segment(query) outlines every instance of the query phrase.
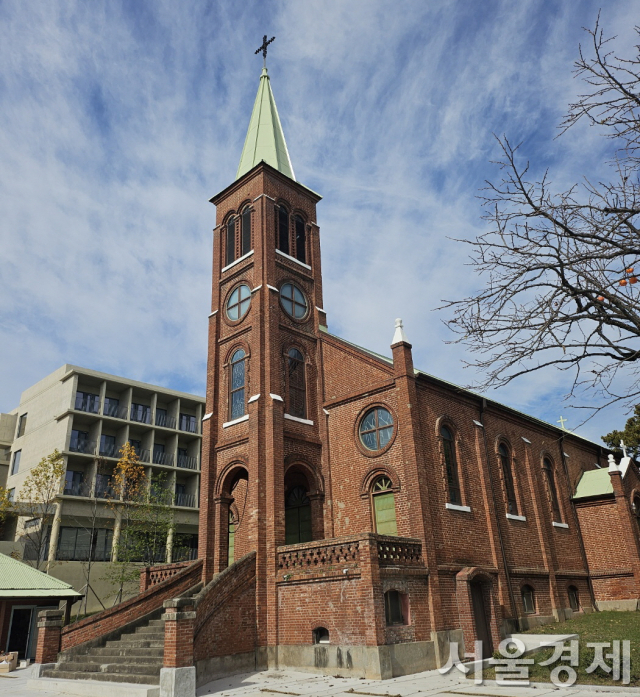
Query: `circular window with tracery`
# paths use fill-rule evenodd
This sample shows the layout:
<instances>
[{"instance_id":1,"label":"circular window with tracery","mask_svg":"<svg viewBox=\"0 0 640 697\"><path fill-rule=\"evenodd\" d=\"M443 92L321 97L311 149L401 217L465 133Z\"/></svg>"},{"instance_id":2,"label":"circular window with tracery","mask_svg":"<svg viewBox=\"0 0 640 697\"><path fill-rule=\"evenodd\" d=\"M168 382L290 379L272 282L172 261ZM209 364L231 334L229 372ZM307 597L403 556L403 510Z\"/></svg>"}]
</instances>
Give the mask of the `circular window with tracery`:
<instances>
[{"instance_id":1,"label":"circular window with tracery","mask_svg":"<svg viewBox=\"0 0 640 697\"><path fill-rule=\"evenodd\" d=\"M378 451L384 449L389 443L392 437L394 425L392 416L389 410L383 407L376 407L366 412L360 423L359 430L360 440L366 449L372 451Z\"/></svg>"},{"instance_id":2,"label":"circular window with tracery","mask_svg":"<svg viewBox=\"0 0 640 697\"><path fill-rule=\"evenodd\" d=\"M251 299L251 292L249 286L245 284L241 284L234 289L227 300L226 311L227 317L232 321L238 321L246 314L249 308Z\"/></svg>"},{"instance_id":3,"label":"circular window with tracery","mask_svg":"<svg viewBox=\"0 0 640 697\"><path fill-rule=\"evenodd\" d=\"M286 313L293 318L298 320L302 319L306 316L308 308L308 304L304 295L300 289L292 283L289 282L282 285L280 291L280 297L281 303Z\"/></svg>"}]
</instances>

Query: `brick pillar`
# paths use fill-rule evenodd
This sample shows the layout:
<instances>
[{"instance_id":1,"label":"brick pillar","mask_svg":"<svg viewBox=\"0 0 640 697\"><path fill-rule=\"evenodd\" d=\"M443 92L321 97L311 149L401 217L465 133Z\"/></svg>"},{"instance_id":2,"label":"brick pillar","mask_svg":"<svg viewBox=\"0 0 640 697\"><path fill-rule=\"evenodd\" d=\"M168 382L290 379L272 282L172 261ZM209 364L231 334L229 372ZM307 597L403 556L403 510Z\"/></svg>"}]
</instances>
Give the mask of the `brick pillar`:
<instances>
[{"instance_id":1,"label":"brick pillar","mask_svg":"<svg viewBox=\"0 0 640 697\"><path fill-rule=\"evenodd\" d=\"M612 456L610 454L609 467L609 472L615 498L617 508L622 530L620 544L626 548L630 565L633 570L636 588L636 592L640 593L640 564L639 559L640 549L640 545L637 534L637 526L635 522L635 517L632 512L629 499L626 494L620 468L616 466Z\"/></svg>"},{"instance_id":2,"label":"brick pillar","mask_svg":"<svg viewBox=\"0 0 640 697\"><path fill-rule=\"evenodd\" d=\"M142 593L149 588L150 580L150 567L146 567L141 570L140 575L140 593Z\"/></svg>"},{"instance_id":3,"label":"brick pillar","mask_svg":"<svg viewBox=\"0 0 640 697\"><path fill-rule=\"evenodd\" d=\"M37 645L35 663L41 664L56 663L61 646L61 632L63 625L63 610L47 610L39 613L37 625L38 629Z\"/></svg>"},{"instance_id":4,"label":"brick pillar","mask_svg":"<svg viewBox=\"0 0 640 697\"><path fill-rule=\"evenodd\" d=\"M196 616L193 598L179 598L172 600L164 601L165 612L163 617L165 624L163 668L179 668L190 667L194 665L193 649L194 645L194 629Z\"/></svg>"}]
</instances>

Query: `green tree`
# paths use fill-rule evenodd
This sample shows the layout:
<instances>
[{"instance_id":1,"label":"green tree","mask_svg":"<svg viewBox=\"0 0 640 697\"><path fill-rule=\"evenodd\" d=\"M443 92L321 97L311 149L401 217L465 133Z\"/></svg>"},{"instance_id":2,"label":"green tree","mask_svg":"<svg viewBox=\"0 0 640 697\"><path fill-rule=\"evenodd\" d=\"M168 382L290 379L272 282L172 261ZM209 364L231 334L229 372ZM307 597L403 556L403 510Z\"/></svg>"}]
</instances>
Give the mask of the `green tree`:
<instances>
[{"instance_id":1,"label":"green tree","mask_svg":"<svg viewBox=\"0 0 640 697\"><path fill-rule=\"evenodd\" d=\"M9 495L9 491L4 487L0 486L0 531L1 531L8 516L12 512L13 505Z\"/></svg>"},{"instance_id":2,"label":"green tree","mask_svg":"<svg viewBox=\"0 0 640 697\"><path fill-rule=\"evenodd\" d=\"M49 540L49 529L53 522L57 505L55 500L60 493L64 474L66 469L63 455L56 449L50 454L42 458L38 464L31 469L24 482L13 508L17 515L24 519L21 537L25 548L24 561L41 570L49 572L48 552Z\"/></svg>"},{"instance_id":3,"label":"green tree","mask_svg":"<svg viewBox=\"0 0 640 697\"><path fill-rule=\"evenodd\" d=\"M603 442L610 448L611 448L618 457L622 455L622 450L619 444L623 441L628 455L637 460L640 458L640 404L635 406L634 411L634 415L628 419L623 430L614 430L602 437Z\"/></svg>"}]
</instances>

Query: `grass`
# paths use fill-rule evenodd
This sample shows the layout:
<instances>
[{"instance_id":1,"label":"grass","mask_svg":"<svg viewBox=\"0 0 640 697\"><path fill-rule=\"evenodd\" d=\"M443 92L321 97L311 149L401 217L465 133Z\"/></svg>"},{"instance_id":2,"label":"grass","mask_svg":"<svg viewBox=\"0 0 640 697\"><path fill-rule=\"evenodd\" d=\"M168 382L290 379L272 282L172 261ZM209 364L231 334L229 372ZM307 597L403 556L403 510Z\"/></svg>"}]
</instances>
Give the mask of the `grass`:
<instances>
[{"instance_id":1,"label":"grass","mask_svg":"<svg viewBox=\"0 0 640 697\"><path fill-rule=\"evenodd\" d=\"M614 682L610 674L599 668L590 674L585 671L593 662L594 648L587 648L588 642L611 642L615 640L629 640L631 648L631 679L629 685L640 687L640 612L622 612L608 611L581 615L563 623L555 623L530 630L525 634L577 634L579 641L579 665L574 668L577 674L576 685L587 684L616 686L623 686L621 681ZM550 682L550 671L559 665L569 665L567 660L560 660L549 666L540 666L539 662L549 659L553 654L553 649L545 649L525 657L534 659L535 663L529 666L529 681L534 682ZM493 667L486 667L483 674L484 679L495 679L495 671ZM564 681L568 678L564 671L559 678ZM611 652L611 648L604 648L605 655ZM605 660L608 666L612 666L612 659Z\"/></svg>"}]
</instances>

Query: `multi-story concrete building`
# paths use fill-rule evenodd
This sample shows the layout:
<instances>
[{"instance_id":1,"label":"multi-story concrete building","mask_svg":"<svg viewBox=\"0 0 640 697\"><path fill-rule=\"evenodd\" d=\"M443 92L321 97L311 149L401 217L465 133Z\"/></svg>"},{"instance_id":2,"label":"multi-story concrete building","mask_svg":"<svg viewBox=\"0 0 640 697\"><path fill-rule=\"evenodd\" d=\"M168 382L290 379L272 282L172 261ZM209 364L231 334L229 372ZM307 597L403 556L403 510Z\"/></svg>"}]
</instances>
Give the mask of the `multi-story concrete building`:
<instances>
[{"instance_id":1,"label":"multi-story concrete building","mask_svg":"<svg viewBox=\"0 0 640 697\"><path fill-rule=\"evenodd\" d=\"M118 460L121 446L127 442L132 444L145 468L148 481L163 472L163 484L172 494L175 527L166 542L166 558L158 561L176 561L195 558L197 548L201 434L204 398L71 365L65 365L23 392L18 408L0 416L0 466L8 467L6 486L15 502L17 514L4 527L2 551L34 556L28 545L19 544L30 521L20 514L20 493L29 472L42 458L57 449L63 454L66 470L63 485L56 499L55 514L47 533L47 542L41 554L49 564L49 572L80 590L84 583L82 564L90 557L99 564L111 561L117 544L118 526L114 524L114 506L110 504L110 477ZM109 594L98 569L91 584L97 593ZM97 517L96 525L88 521Z\"/></svg>"}]
</instances>

